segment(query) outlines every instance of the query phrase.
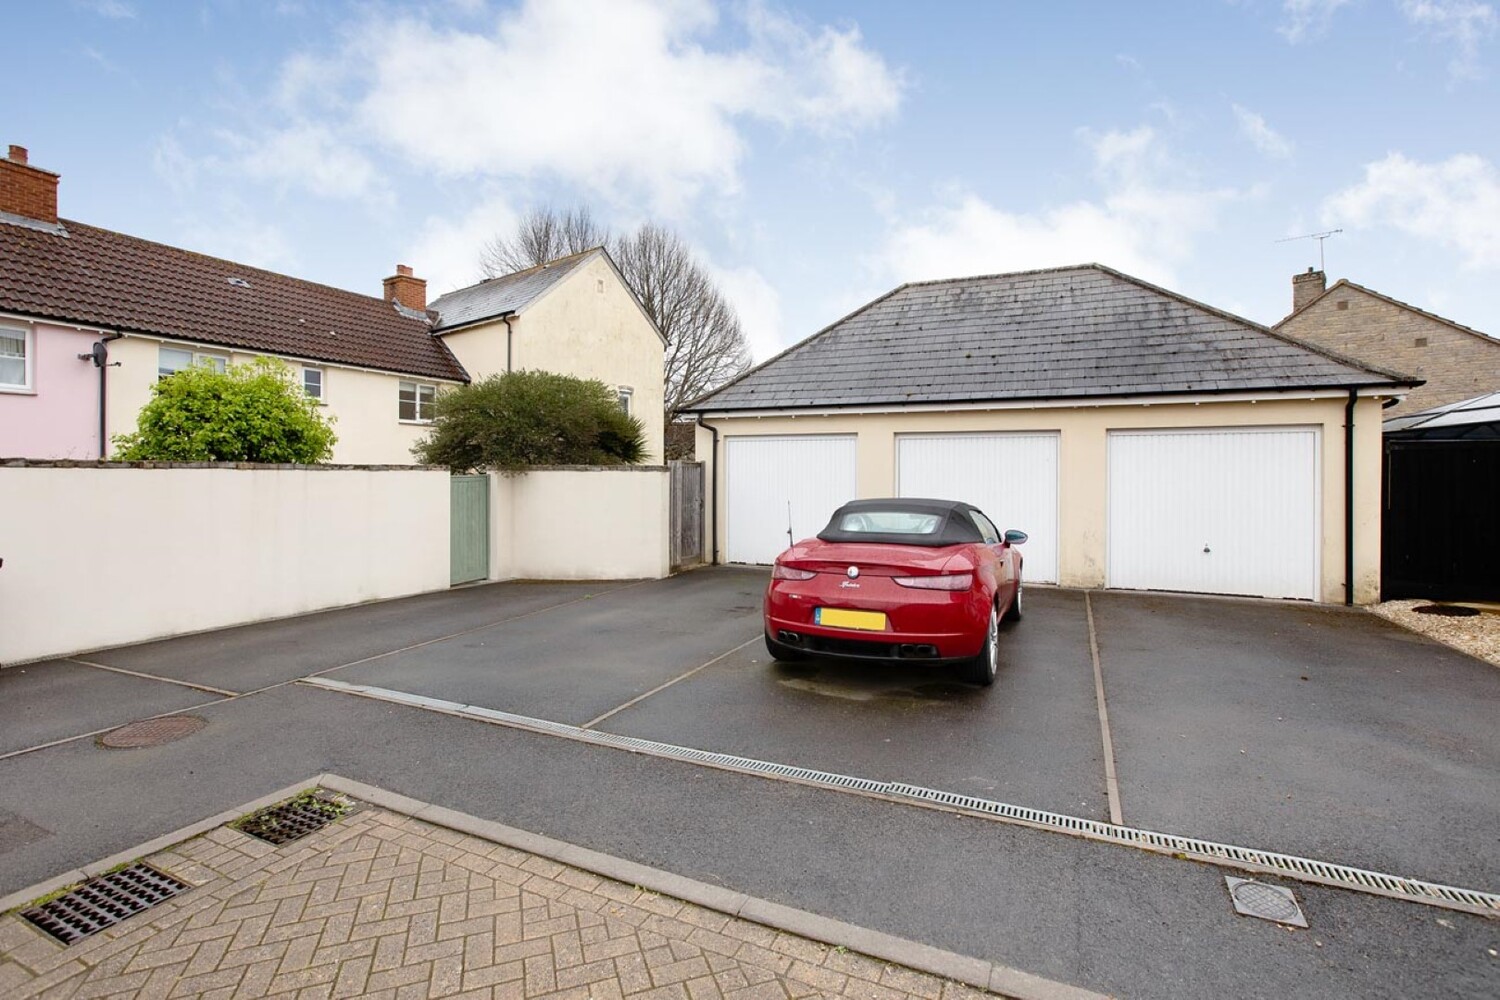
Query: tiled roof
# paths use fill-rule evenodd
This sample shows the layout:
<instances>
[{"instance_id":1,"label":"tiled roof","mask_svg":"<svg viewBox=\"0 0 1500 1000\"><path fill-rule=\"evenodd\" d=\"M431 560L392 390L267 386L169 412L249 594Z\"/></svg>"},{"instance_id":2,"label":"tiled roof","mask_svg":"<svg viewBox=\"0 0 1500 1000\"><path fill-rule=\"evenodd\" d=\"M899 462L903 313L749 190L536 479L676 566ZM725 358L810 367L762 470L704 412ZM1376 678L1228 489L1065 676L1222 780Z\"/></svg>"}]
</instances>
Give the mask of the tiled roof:
<instances>
[{"instance_id":1,"label":"tiled roof","mask_svg":"<svg viewBox=\"0 0 1500 1000\"><path fill-rule=\"evenodd\" d=\"M439 314L436 330L440 333L485 320L520 312L590 259L604 252L601 248L595 248L527 269L491 279L442 295L429 305L429 309Z\"/></svg>"},{"instance_id":2,"label":"tiled roof","mask_svg":"<svg viewBox=\"0 0 1500 1000\"><path fill-rule=\"evenodd\" d=\"M977 402L1413 384L1400 376L1371 369L1289 341L1261 326L1096 264L903 285L691 405L694 411L720 411L892 404Z\"/></svg>"},{"instance_id":3,"label":"tiled roof","mask_svg":"<svg viewBox=\"0 0 1500 1000\"><path fill-rule=\"evenodd\" d=\"M402 314L386 301L62 219L60 232L0 222L0 311L202 343L449 380L468 381L463 368L435 335L426 319Z\"/></svg>"}]
</instances>

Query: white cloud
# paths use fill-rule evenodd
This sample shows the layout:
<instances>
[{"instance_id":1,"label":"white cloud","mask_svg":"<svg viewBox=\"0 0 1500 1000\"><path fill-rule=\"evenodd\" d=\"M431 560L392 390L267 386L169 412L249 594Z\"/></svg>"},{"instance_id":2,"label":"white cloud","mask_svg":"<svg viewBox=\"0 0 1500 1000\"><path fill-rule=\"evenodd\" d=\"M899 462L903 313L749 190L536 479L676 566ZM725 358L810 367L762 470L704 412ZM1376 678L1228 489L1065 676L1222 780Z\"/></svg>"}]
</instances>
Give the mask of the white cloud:
<instances>
[{"instance_id":1,"label":"white cloud","mask_svg":"<svg viewBox=\"0 0 1500 1000\"><path fill-rule=\"evenodd\" d=\"M710 270L719 288L737 312L753 359L758 364L783 349L783 323L780 297L777 291L758 270L749 266L725 269L710 265Z\"/></svg>"},{"instance_id":2,"label":"white cloud","mask_svg":"<svg viewBox=\"0 0 1500 1000\"><path fill-rule=\"evenodd\" d=\"M1283 0L1283 21L1278 30L1290 42L1294 44L1321 35L1328 27L1335 12L1348 4L1351 0Z\"/></svg>"},{"instance_id":3,"label":"white cloud","mask_svg":"<svg viewBox=\"0 0 1500 1000\"><path fill-rule=\"evenodd\" d=\"M75 5L83 9L103 17L116 20L123 19L132 19L138 16L133 6L123 0L75 0Z\"/></svg>"},{"instance_id":4,"label":"white cloud","mask_svg":"<svg viewBox=\"0 0 1500 1000\"><path fill-rule=\"evenodd\" d=\"M1143 127L1126 132L1079 133L1092 149L1102 197L1024 212L999 207L972 193L960 191L915 219L897 221L888 234L876 263L898 281L941 278L1093 262L1099 262L1159 283L1172 283L1175 266L1190 255L1196 237L1213 227L1219 208L1239 195L1231 191L1205 189L1179 176L1153 128Z\"/></svg>"},{"instance_id":5,"label":"white cloud","mask_svg":"<svg viewBox=\"0 0 1500 1000\"><path fill-rule=\"evenodd\" d=\"M1293 145L1289 140L1270 127L1263 116L1235 103L1232 107L1237 120L1240 134L1266 156L1282 159L1289 158L1293 152Z\"/></svg>"},{"instance_id":6,"label":"white cloud","mask_svg":"<svg viewBox=\"0 0 1500 1000\"><path fill-rule=\"evenodd\" d=\"M660 211L680 211L705 187L734 191L747 142L741 127L752 120L829 133L864 128L889 118L899 106L904 81L863 43L857 28L810 27L761 3L739 8L743 40L732 46L710 44L718 18L708 0L529 0L497 17L488 31L440 26L413 13L395 17L386 9L352 28L333 54L299 56L287 61L278 90L279 101L303 121L327 115L326 128L398 152L412 167L445 177L554 176L615 198L644 194Z\"/></svg>"},{"instance_id":7,"label":"white cloud","mask_svg":"<svg viewBox=\"0 0 1500 1000\"><path fill-rule=\"evenodd\" d=\"M435 216L427 219L401 262L410 264L418 276L427 279L429 301L444 293L479 281L483 276L480 269L481 252L485 245L497 235L514 231L520 216L503 196L491 193L459 219L447 219Z\"/></svg>"},{"instance_id":8,"label":"white cloud","mask_svg":"<svg viewBox=\"0 0 1500 1000\"><path fill-rule=\"evenodd\" d=\"M1453 78L1472 79L1479 75L1479 46L1493 36L1500 23L1500 17L1491 5L1473 0L1401 0L1400 9L1407 19L1437 39L1454 43L1456 52L1448 67Z\"/></svg>"},{"instance_id":9,"label":"white cloud","mask_svg":"<svg viewBox=\"0 0 1500 1000\"><path fill-rule=\"evenodd\" d=\"M1477 155L1459 154L1437 163L1420 163L1393 152L1382 160L1365 165L1364 180L1328 198L1322 208L1324 224L1371 228L1390 227L1408 235L1459 252L1467 269L1500 270L1500 172L1493 163Z\"/></svg>"},{"instance_id":10,"label":"white cloud","mask_svg":"<svg viewBox=\"0 0 1500 1000\"><path fill-rule=\"evenodd\" d=\"M273 131L258 139L225 130L218 135L233 152L225 166L255 180L272 183L282 189L301 188L321 197L357 199L389 204L392 197L389 188L369 158L351 144L320 125L302 123L279 131Z\"/></svg>"}]
</instances>

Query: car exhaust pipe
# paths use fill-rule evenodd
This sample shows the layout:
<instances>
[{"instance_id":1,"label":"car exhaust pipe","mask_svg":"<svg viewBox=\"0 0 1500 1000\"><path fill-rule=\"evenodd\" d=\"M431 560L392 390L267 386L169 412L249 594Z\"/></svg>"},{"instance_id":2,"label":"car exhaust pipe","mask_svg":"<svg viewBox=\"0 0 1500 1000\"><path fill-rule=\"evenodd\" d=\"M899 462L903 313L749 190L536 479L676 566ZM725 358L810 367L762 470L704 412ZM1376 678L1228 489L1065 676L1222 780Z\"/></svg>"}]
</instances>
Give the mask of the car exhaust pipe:
<instances>
[{"instance_id":1,"label":"car exhaust pipe","mask_svg":"<svg viewBox=\"0 0 1500 1000\"><path fill-rule=\"evenodd\" d=\"M789 645L800 645L802 641L802 636L796 633L781 629L778 633L778 640Z\"/></svg>"}]
</instances>

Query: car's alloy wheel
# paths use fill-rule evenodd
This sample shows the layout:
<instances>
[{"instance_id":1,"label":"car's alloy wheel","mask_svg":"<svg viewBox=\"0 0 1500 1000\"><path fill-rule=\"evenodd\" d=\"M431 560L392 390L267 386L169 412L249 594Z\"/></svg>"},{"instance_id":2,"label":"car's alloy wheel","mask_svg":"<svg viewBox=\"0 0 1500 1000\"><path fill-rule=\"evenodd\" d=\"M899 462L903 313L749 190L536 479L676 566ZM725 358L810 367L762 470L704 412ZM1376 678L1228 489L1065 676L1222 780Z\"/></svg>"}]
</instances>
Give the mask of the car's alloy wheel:
<instances>
[{"instance_id":1,"label":"car's alloy wheel","mask_svg":"<svg viewBox=\"0 0 1500 1000\"><path fill-rule=\"evenodd\" d=\"M1019 621L1023 616L1023 603L1024 585L1022 581L1018 580L1015 594L1010 606L1007 610L1004 620L1009 621Z\"/></svg>"},{"instance_id":2,"label":"car's alloy wheel","mask_svg":"<svg viewBox=\"0 0 1500 1000\"><path fill-rule=\"evenodd\" d=\"M997 610L992 606L988 621L985 643L979 654L971 663L969 669L970 681L983 686L989 686L993 684L998 671L998 654L999 618Z\"/></svg>"}]
</instances>

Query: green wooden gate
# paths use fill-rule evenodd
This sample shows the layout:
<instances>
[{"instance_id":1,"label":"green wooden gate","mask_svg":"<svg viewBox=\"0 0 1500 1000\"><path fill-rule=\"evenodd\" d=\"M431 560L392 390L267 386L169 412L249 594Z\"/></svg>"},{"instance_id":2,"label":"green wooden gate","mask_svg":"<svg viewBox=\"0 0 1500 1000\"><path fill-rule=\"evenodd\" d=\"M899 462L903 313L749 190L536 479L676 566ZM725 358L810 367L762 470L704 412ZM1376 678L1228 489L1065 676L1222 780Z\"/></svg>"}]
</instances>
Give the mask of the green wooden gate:
<instances>
[{"instance_id":1,"label":"green wooden gate","mask_svg":"<svg viewBox=\"0 0 1500 1000\"><path fill-rule=\"evenodd\" d=\"M450 526L450 584L455 585L487 579L489 572L489 530L488 477L484 475L456 475L451 477Z\"/></svg>"}]
</instances>

